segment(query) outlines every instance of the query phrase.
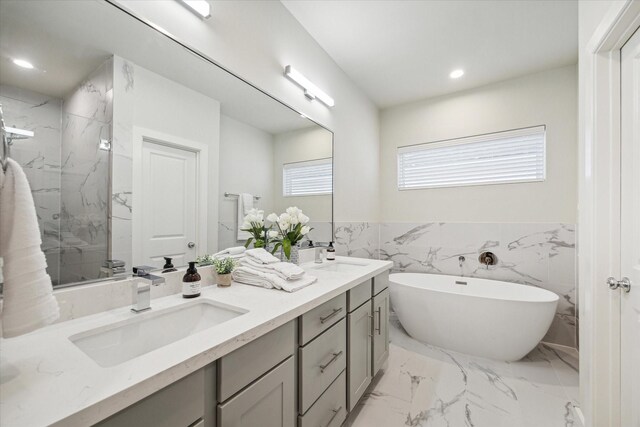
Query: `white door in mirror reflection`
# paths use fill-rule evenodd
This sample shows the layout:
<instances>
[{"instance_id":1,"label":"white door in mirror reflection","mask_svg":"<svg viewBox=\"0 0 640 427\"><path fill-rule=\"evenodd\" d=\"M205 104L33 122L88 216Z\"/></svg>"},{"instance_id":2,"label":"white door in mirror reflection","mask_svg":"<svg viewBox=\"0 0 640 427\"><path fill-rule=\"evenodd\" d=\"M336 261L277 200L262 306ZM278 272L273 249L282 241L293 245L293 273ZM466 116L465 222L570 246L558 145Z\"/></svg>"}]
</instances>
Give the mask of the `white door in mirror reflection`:
<instances>
[{"instance_id":1,"label":"white door in mirror reflection","mask_svg":"<svg viewBox=\"0 0 640 427\"><path fill-rule=\"evenodd\" d=\"M135 204L142 209L142 262L159 267L163 266L163 257L172 257L174 265L181 266L196 258L196 246L197 218L197 205L196 194L198 186L197 157L195 152L144 140L142 150L142 173L141 204Z\"/></svg>"}]
</instances>

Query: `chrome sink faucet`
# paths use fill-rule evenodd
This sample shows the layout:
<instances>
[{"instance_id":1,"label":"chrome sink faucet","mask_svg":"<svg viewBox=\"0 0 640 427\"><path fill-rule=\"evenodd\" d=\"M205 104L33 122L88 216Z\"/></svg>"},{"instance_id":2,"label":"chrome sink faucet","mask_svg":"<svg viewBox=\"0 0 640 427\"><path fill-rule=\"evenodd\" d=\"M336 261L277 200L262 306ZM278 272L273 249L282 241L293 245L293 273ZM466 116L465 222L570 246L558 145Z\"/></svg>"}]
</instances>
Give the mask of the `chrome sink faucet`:
<instances>
[{"instance_id":1,"label":"chrome sink faucet","mask_svg":"<svg viewBox=\"0 0 640 427\"><path fill-rule=\"evenodd\" d=\"M132 291L132 311L137 313L152 309L150 305L151 295L151 286L158 286L166 282L164 277L152 275L150 272L153 267L145 266L133 267L134 277Z\"/></svg>"}]
</instances>

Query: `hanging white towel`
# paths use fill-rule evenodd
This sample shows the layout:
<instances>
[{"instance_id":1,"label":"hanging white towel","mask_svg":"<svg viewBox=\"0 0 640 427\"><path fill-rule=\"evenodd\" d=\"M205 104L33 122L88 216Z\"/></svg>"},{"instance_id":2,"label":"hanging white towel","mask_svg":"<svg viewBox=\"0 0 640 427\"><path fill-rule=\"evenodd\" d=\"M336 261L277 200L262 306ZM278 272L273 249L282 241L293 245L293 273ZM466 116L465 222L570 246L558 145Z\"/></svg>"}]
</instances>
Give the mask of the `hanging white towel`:
<instances>
[{"instance_id":1,"label":"hanging white towel","mask_svg":"<svg viewBox=\"0 0 640 427\"><path fill-rule=\"evenodd\" d=\"M237 207L237 241L245 241L251 237L251 233L241 230L244 220L244 218L248 213L254 206L254 198L252 194L242 193L238 196Z\"/></svg>"},{"instance_id":2,"label":"hanging white towel","mask_svg":"<svg viewBox=\"0 0 640 427\"><path fill-rule=\"evenodd\" d=\"M6 173L0 167L0 255L3 259L3 278L2 335L6 338L25 334L55 321L59 316L59 307L53 293L51 280L46 271L46 259L40 247L41 240L35 207L28 181L19 164L9 158Z\"/></svg>"}]
</instances>

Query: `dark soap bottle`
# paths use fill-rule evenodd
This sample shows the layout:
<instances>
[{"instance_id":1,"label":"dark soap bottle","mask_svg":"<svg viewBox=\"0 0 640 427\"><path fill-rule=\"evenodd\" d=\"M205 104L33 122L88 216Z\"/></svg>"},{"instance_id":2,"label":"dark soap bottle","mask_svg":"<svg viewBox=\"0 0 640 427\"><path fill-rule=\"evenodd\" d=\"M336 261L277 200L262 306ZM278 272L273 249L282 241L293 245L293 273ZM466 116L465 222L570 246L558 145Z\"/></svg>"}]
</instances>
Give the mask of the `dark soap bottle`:
<instances>
[{"instance_id":1,"label":"dark soap bottle","mask_svg":"<svg viewBox=\"0 0 640 427\"><path fill-rule=\"evenodd\" d=\"M193 262L189 262L189 267L186 271L186 273L183 278L182 287L182 293L184 298L194 298L200 296L201 292L201 277L197 270L195 266L196 262L192 261Z\"/></svg>"}]
</instances>

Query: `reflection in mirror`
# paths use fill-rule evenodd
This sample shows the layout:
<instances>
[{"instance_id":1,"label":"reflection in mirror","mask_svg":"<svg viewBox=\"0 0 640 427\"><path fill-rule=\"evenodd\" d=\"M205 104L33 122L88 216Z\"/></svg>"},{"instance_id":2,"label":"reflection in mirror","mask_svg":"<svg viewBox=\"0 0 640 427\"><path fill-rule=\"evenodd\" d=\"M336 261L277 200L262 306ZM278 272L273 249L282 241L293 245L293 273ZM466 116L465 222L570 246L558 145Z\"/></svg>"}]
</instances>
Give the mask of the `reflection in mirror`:
<instances>
[{"instance_id":1,"label":"reflection in mirror","mask_svg":"<svg viewBox=\"0 0 640 427\"><path fill-rule=\"evenodd\" d=\"M255 208L280 214L289 206L299 206L311 219L311 240L332 241L332 133L118 8L106 2L46 1L8 1L2 1L0 17L0 97L7 125L35 132L33 138L13 141L12 156L26 172L36 207L49 273L55 286L94 280L130 272L131 265L163 266L165 257L172 257L174 266L181 266L201 255L244 243L245 239L239 232L238 197L223 194L252 194ZM14 62L17 58L31 62L33 69L22 68Z\"/></svg>"}]
</instances>

